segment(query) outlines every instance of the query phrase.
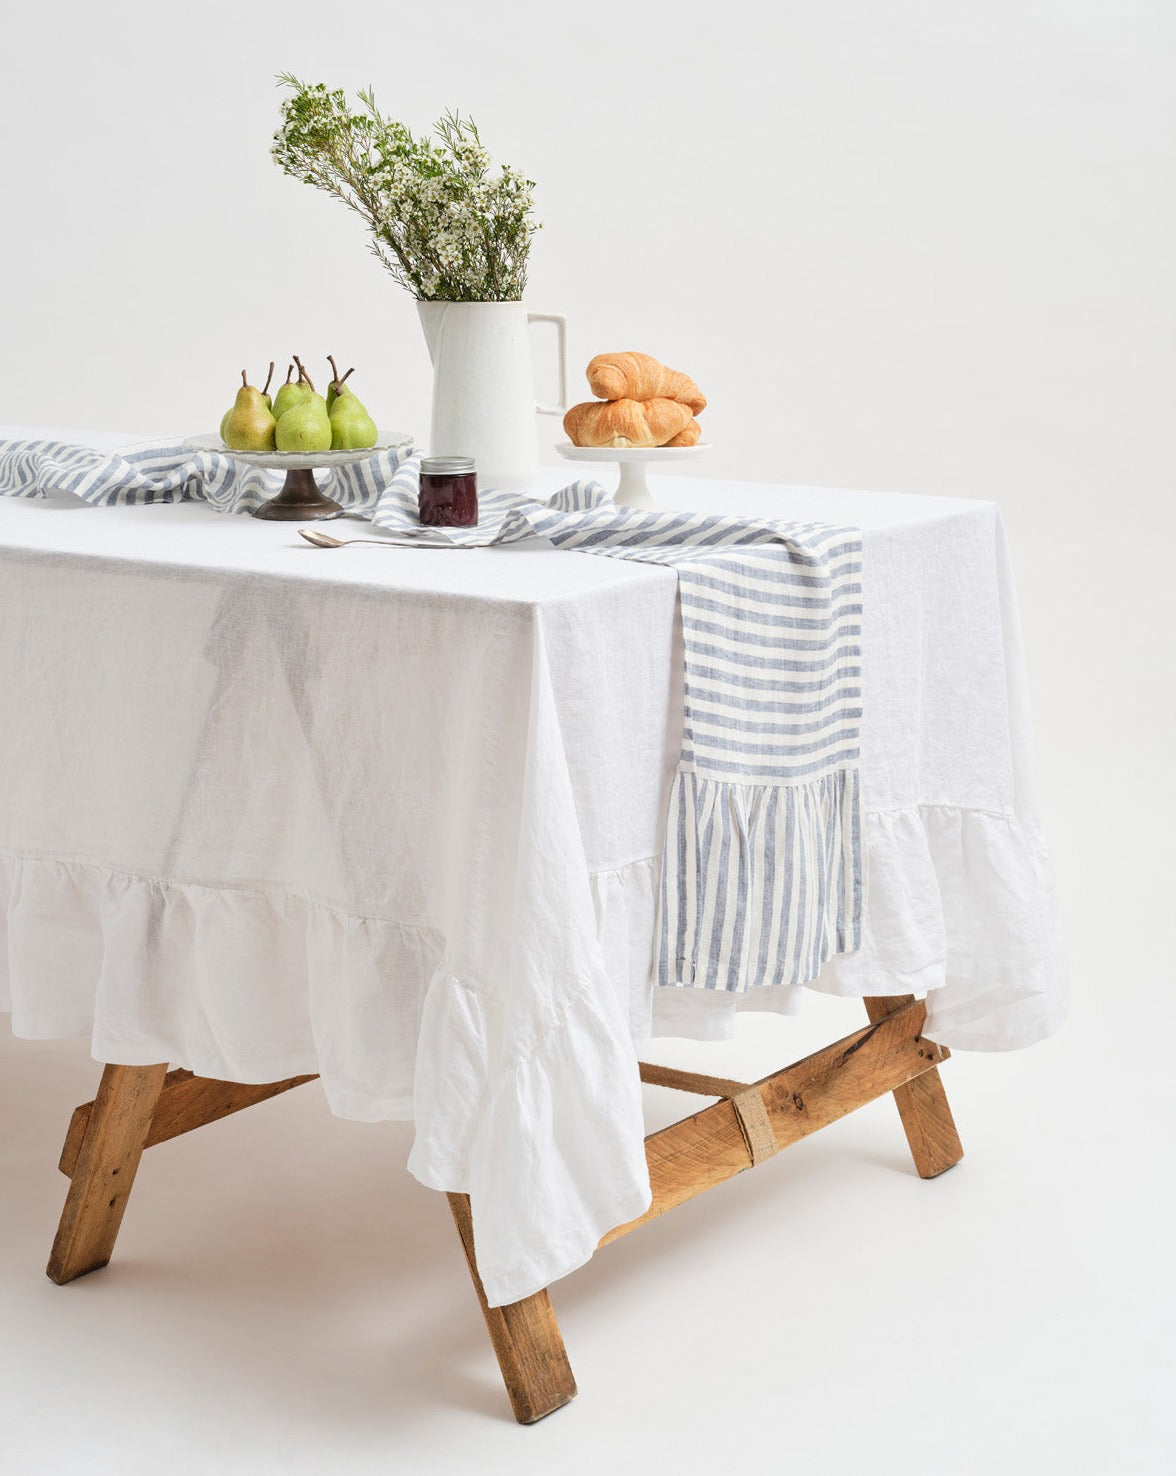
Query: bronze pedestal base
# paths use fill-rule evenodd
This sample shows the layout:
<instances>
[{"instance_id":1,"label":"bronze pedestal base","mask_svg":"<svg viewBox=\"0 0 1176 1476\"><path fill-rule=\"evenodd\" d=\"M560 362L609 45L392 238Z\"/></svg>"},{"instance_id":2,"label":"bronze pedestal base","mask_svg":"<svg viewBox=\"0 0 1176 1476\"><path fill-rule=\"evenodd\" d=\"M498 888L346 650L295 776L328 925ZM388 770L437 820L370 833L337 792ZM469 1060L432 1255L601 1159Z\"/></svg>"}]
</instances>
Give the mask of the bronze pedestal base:
<instances>
[{"instance_id":1,"label":"bronze pedestal base","mask_svg":"<svg viewBox=\"0 0 1176 1476\"><path fill-rule=\"evenodd\" d=\"M279 494L254 512L253 516L264 520L305 521L337 516L344 510L339 504L321 493L315 481L313 471L308 469L287 470L285 482Z\"/></svg>"}]
</instances>

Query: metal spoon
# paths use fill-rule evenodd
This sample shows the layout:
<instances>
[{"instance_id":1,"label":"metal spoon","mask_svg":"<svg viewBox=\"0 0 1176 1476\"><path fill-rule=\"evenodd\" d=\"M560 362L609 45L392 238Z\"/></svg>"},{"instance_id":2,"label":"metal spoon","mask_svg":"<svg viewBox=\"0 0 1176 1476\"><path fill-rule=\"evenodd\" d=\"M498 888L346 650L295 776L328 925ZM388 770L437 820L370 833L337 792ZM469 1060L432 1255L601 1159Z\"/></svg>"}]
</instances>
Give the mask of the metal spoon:
<instances>
[{"instance_id":1,"label":"metal spoon","mask_svg":"<svg viewBox=\"0 0 1176 1476\"><path fill-rule=\"evenodd\" d=\"M301 536L314 546L322 548L337 548L360 543L377 545L386 547L454 548L468 547L468 545L452 544L446 541L428 541L412 538L394 540L386 539L353 538L342 540L315 528L301 528L297 530Z\"/></svg>"}]
</instances>

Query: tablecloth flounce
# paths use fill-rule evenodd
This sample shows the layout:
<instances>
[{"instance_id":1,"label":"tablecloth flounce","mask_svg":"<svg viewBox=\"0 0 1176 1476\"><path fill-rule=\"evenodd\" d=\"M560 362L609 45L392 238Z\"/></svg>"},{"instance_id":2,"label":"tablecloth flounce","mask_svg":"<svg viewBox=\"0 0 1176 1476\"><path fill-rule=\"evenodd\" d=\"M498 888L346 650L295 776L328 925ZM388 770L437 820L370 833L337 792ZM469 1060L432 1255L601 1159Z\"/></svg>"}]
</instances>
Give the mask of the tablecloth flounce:
<instances>
[{"instance_id":1,"label":"tablecloth flounce","mask_svg":"<svg viewBox=\"0 0 1176 1476\"><path fill-rule=\"evenodd\" d=\"M639 1075L615 1028L616 1007L594 979L561 994L558 1010L527 1030L502 1015L510 1004L455 982L443 964L444 940L431 929L350 914L289 892L232 890L148 879L92 863L0 855L0 1010L11 1011L14 1034L27 1039L89 1036L94 1058L138 1066L164 1061L212 1078L257 1083L317 1072L333 1113L356 1121L416 1120L416 1137L408 1168L429 1187L472 1195L481 1274L491 1305L517 1301L588 1261L606 1230L644 1212L650 1200L641 1141L628 1127L642 1118Z\"/></svg>"},{"instance_id":2,"label":"tablecloth flounce","mask_svg":"<svg viewBox=\"0 0 1176 1476\"><path fill-rule=\"evenodd\" d=\"M1040 833L1013 814L943 805L923 805L868 814L866 838L871 889L860 950L829 961L814 987L836 994L927 994L927 1034L952 1049L997 1051L1024 1048L1057 1031L1067 1012L1067 971L1047 851Z\"/></svg>"},{"instance_id":3,"label":"tablecloth flounce","mask_svg":"<svg viewBox=\"0 0 1176 1476\"><path fill-rule=\"evenodd\" d=\"M844 996L913 994L928 997L928 1034L953 1049L1016 1050L1046 1037L1060 1027L1066 1011L1066 964L1057 921L1049 861L1042 839L1009 814L948 806L917 806L866 815L865 846L870 888L859 950L832 958L807 987ZM601 943L613 978L630 978L630 1026L636 1042L654 1035L719 1040L732 1036L737 1009L799 1014L806 988L774 986L737 993L647 987L651 960L639 941L650 936L658 862L642 860L625 867L594 873L592 883Z\"/></svg>"},{"instance_id":4,"label":"tablecloth flounce","mask_svg":"<svg viewBox=\"0 0 1176 1476\"><path fill-rule=\"evenodd\" d=\"M0 855L0 1010L11 1010L13 1032L24 1039L88 1035L95 1059L135 1065L166 1061L212 1078L265 1083L298 1074L318 1073L335 1114L361 1121L410 1119L419 1020L429 984L443 950L439 935L429 929L344 912L283 890L222 889L142 877L87 863ZM385 986L389 976L398 980L395 994Z\"/></svg>"},{"instance_id":5,"label":"tablecloth flounce","mask_svg":"<svg viewBox=\"0 0 1176 1476\"><path fill-rule=\"evenodd\" d=\"M632 1055L618 1049L612 1011L602 1007L596 982L588 981L562 998L558 1012L519 1049L520 1033L503 1018L512 1002L463 983L441 967L425 1004L415 1094L416 1135L408 1166L417 1179L431 1188L469 1192L482 1281L491 1306L521 1300L587 1262L606 1231L645 1212L651 1201L643 1150L626 1127L641 1115L641 1084Z\"/></svg>"}]
</instances>

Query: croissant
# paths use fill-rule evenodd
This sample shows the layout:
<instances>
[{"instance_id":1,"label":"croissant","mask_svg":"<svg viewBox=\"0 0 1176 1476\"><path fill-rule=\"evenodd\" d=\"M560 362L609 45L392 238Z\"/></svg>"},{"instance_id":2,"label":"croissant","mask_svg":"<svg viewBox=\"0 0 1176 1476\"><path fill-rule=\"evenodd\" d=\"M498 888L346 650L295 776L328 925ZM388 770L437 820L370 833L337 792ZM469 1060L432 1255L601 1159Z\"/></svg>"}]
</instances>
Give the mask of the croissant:
<instances>
[{"instance_id":1,"label":"croissant","mask_svg":"<svg viewBox=\"0 0 1176 1476\"><path fill-rule=\"evenodd\" d=\"M650 355L635 352L596 355L588 364L586 373L590 388L595 395L607 400L664 398L681 401L696 415L706 407L707 402L692 379L688 376L668 368Z\"/></svg>"},{"instance_id":2,"label":"croissant","mask_svg":"<svg viewBox=\"0 0 1176 1476\"><path fill-rule=\"evenodd\" d=\"M697 420L691 419L680 433L664 444L670 447L686 447L695 445L699 441L701 428Z\"/></svg>"},{"instance_id":3,"label":"croissant","mask_svg":"<svg viewBox=\"0 0 1176 1476\"><path fill-rule=\"evenodd\" d=\"M641 401L629 398L612 401L589 401L572 406L564 416L563 427L574 445L591 447L653 447L663 445L683 431L691 420L690 406L675 400L659 397Z\"/></svg>"}]
</instances>

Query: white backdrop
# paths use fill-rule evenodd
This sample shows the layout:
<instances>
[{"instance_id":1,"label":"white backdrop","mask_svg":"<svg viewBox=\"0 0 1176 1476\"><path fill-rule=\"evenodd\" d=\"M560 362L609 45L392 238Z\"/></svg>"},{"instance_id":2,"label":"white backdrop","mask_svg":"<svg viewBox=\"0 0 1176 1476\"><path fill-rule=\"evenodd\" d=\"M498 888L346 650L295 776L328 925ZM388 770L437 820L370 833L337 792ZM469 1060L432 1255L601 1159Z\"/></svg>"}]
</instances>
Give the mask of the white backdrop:
<instances>
[{"instance_id":1,"label":"white backdrop","mask_svg":"<svg viewBox=\"0 0 1176 1476\"><path fill-rule=\"evenodd\" d=\"M1162 0L889 0L572 7L552 3L391 5L381 0L245 5L219 0L173 8L136 0L8 7L0 52L0 122L5 204L0 421L169 433L214 428L244 365L253 375L295 351L319 367L328 351L358 368L354 384L381 424L427 434L429 368L413 305L368 253L360 219L279 171L269 158L281 69L350 89L371 82L384 107L422 131L448 106L474 113L492 152L534 177L544 229L535 241L529 303L569 314L574 372L596 351L640 347L695 375L712 400L703 424L715 448L698 473L989 497L1002 502L1019 567L1046 771L1045 799L1060 860L1085 838L1083 804L1109 772L1141 774L1164 753L1166 636L1174 622L1165 573L1176 472L1176 7ZM1129 575L1132 601L1123 614L1091 560ZM1059 796L1058 761L1076 761Z\"/></svg>"},{"instance_id":2,"label":"white backdrop","mask_svg":"<svg viewBox=\"0 0 1176 1476\"><path fill-rule=\"evenodd\" d=\"M371 81L384 107L423 132L447 105L475 114L491 151L532 175L545 228L534 244L530 305L569 314L575 367L599 350L639 346L691 371L710 395L708 473L1051 500L1057 513L1101 502L1110 479L1153 491L1171 449L1176 239L1172 184L1176 8L1159 0L994 0L883 0L574 7L551 3L408 5L348 0L337 21L324 3L155 5L143 0L5 7L0 105L6 207L1 420L170 431L214 427L245 364L254 373L296 351L320 367L327 351L359 366L355 384L382 422L427 432L427 360L411 302L368 255L359 217L280 172L269 157L282 69L352 89Z\"/></svg>"},{"instance_id":3,"label":"white backdrop","mask_svg":"<svg viewBox=\"0 0 1176 1476\"><path fill-rule=\"evenodd\" d=\"M698 473L994 498L1005 511L1021 588L1046 816L1074 967L1075 1019L1059 1041L1014 1060L953 1063L968 1112L965 1140L990 1173L1026 1131L1011 1106L1032 1092L1043 1142L1025 1146L1024 1214L1060 1255L1053 1342L1019 1388L1046 1389L1043 1370L1090 1350L1090 1401L1063 1387L1048 1440L1073 1423L1065 1470L1103 1472L1127 1430L1167 1443L1145 1380L1170 1362L1175 1318L1153 1227L1166 1215L1154 1163L1170 1151L1172 1101L1162 1070L1141 1069L1138 1050L1174 1027L1171 857L1176 409L1176 5L1166 0L784 0L775 4L391 4L386 0L290 0L269 4L62 0L6 6L0 45L0 131L4 211L0 242L0 422L166 433L214 429L244 365L255 378L270 358L358 364L354 385L382 425L427 433L429 368L413 305L368 255L359 219L278 171L269 158L282 69L351 89L371 82L384 108L422 131L448 106L473 113L492 152L535 178L544 229L534 244L529 305L569 314L574 368L602 349L646 349L695 376L712 401L703 422L714 449ZM1116 1268L1091 1324L1066 1333L1074 1277L1087 1299L1098 1266ZM1107 1081L1131 1077L1131 1122L1124 1134ZM1085 1174L1118 1163L1114 1195L1083 1190ZM1005 1406L1012 1384L995 1373L975 1384ZM770 1402L752 1432L776 1429ZM995 1320L991 1347L1010 1351Z\"/></svg>"}]
</instances>

